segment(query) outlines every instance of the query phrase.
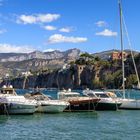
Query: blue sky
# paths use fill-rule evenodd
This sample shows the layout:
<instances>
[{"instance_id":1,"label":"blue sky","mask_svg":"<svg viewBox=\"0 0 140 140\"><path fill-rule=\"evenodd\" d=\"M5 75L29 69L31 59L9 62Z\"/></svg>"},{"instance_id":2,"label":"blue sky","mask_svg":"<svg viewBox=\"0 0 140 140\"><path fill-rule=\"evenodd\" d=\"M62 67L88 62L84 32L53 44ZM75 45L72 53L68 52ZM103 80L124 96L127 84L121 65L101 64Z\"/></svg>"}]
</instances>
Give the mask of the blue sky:
<instances>
[{"instance_id":1,"label":"blue sky","mask_svg":"<svg viewBox=\"0 0 140 140\"><path fill-rule=\"evenodd\" d=\"M57 49L62 51L73 48L78 48L82 50L90 53L99 52L104 50L115 49L120 49L119 40L119 21L118 4L118 0L0 0L0 52L30 52L36 50L45 51L49 51ZM133 49L140 51L139 46L140 29L139 26L140 25L139 10L140 0L122 0L123 6L123 12L129 33ZM127 43L125 43L125 48L128 48Z\"/></svg>"}]
</instances>

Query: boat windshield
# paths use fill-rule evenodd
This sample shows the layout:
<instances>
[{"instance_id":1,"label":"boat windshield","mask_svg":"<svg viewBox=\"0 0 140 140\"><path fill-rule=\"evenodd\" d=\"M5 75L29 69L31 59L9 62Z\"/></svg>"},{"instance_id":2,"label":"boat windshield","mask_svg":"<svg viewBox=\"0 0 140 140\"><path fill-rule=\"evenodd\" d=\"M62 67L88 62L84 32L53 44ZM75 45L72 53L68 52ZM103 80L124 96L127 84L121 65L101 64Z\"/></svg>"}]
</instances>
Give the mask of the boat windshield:
<instances>
[{"instance_id":1,"label":"boat windshield","mask_svg":"<svg viewBox=\"0 0 140 140\"><path fill-rule=\"evenodd\" d=\"M112 98L116 98L117 97L115 93L111 92L109 92L106 94Z\"/></svg>"},{"instance_id":2,"label":"boat windshield","mask_svg":"<svg viewBox=\"0 0 140 140\"><path fill-rule=\"evenodd\" d=\"M60 99L65 99L73 97L79 97L81 95L77 94L61 94L57 97Z\"/></svg>"},{"instance_id":3,"label":"boat windshield","mask_svg":"<svg viewBox=\"0 0 140 140\"><path fill-rule=\"evenodd\" d=\"M69 94L65 95L65 97L79 97L81 95L77 94Z\"/></svg>"},{"instance_id":4,"label":"boat windshield","mask_svg":"<svg viewBox=\"0 0 140 140\"><path fill-rule=\"evenodd\" d=\"M92 93L88 93L87 95L91 97L97 97Z\"/></svg>"},{"instance_id":5,"label":"boat windshield","mask_svg":"<svg viewBox=\"0 0 140 140\"><path fill-rule=\"evenodd\" d=\"M95 93L96 96L100 98L108 98L110 97L106 94L102 94L98 93L98 94Z\"/></svg>"},{"instance_id":6,"label":"boat windshield","mask_svg":"<svg viewBox=\"0 0 140 140\"><path fill-rule=\"evenodd\" d=\"M12 89L4 89L6 90L1 90L1 93L4 94L14 94L14 90Z\"/></svg>"}]
</instances>

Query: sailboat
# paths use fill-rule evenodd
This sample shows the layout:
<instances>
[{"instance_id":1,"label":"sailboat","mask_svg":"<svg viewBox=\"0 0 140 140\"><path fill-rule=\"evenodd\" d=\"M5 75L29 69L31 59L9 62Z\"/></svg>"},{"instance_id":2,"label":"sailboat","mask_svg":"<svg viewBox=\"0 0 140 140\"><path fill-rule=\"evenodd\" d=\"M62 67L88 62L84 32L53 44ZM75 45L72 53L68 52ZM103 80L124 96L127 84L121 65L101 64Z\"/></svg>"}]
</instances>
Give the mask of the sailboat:
<instances>
[{"instance_id":1,"label":"sailboat","mask_svg":"<svg viewBox=\"0 0 140 140\"><path fill-rule=\"evenodd\" d=\"M126 81L125 74L125 70L124 61L125 63L124 54L123 56L124 49L123 44L124 46L123 41L123 25L124 21L122 11L122 7L121 0L118 0L119 4L120 21L120 37L121 51L122 67L122 80L123 94L123 98L118 98L122 103L120 107L118 108L123 109L127 109L136 110L140 110L140 100L132 99L127 99L125 96L126 92L125 94L125 79ZM135 69L138 81L139 83L139 79L135 63L134 58L132 51L131 50L131 54ZM131 40L127 40L129 41L129 46L131 46L130 41ZM127 29L126 31L127 35L128 35ZM125 29L126 29L126 25L124 24L125 25Z\"/></svg>"}]
</instances>

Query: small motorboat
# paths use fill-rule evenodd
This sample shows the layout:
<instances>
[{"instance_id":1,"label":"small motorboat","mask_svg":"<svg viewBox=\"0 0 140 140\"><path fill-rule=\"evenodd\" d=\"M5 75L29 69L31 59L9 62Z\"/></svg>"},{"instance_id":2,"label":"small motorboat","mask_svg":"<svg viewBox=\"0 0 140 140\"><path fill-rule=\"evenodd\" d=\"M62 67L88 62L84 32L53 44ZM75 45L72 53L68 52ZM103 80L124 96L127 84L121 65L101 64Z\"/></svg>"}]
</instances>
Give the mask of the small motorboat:
<instances>
[{"instance_id":1,"label":"small motorboat","mask_svg":"<svg viewBox=\"0 0 140 140\"><path fill-rule=\"evenodd\" d=\"M95 91L87 89L88 90L83 90L83 95L90 97L96 97L101 99L95 107L95 110L103 110L101 111L108 110L117 110L121 104L121 102L117 100L119 99L115 98L117 97L113 92L103 91Z\"/></svg>"},{"instance_id":2,"label":"small motorboat","mask_svg":"<svg viewBox=\"0 0 140 140\"><path fill-rule=\"evenodd\" d=\"M46 113L56 113L63 112L66 107L69 106L69 102L58 100L54 100L50 97L40 92L34 92L36 93L26 94L25 97L30 99L34 99L36 100L38 105L37 112Z\"/></svg>"},{"instance_id":3,"label":"small motorboat","mask_svg":"<svg viewBox=\"0 0 140 140\"><path fill-rule=\"evenodd\" d=\"M23 96L21 96L17 95L17 94L12 86L11 85L9 86L3 86L0 91L0 110L1 108L0 114L33 114L36 110L37 102L34 100L29 100L27 99Z\"/></svg>"},{"instance_id":4,"label":"small motorboat","mask_svg":"<svg viewBox=\"0 0 140 140\"><path fill-rule=\"evenodd\" d=\"M81 94L77 92L73 92L69 89L70 90L64 90L57 93L58 99L61 100L69 102L71 104L64 110L67 111L74 111L72 112L79 111L91 111L95 110L96 103L97 104L100 100L100 99L96 97L92 98L94 97L84 97L79 95Z\"/></svg>"}]
</instances>

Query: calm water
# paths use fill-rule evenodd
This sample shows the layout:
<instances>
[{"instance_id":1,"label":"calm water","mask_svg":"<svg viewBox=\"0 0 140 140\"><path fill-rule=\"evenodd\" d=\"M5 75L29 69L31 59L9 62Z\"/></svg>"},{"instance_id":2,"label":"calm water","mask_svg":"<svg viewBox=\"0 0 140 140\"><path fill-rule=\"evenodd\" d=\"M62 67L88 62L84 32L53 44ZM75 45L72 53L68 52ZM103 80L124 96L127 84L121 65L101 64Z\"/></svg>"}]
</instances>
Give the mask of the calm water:
<instances>
[{"instance_id":1,"label":"calm water","mask_svg":"<svg viewBox=\"0 0 140 140\"><path fill-rule=\"evenodd\" d=\"M37 114L26 116L28 115L10 116L0 116L0 139L5 140L59 140L57 139L64 140L104 140L136 140L140 139L140 111L134 111L121 110L117 111L107 111L79 113L71 113L49 114ZM138 93L134 94L134 92L133 91L133 96L139 97ZM55 93L48 93L55 95Z\"/></svg>"}]
</instances>

